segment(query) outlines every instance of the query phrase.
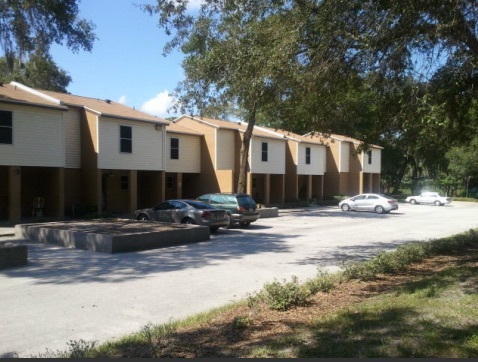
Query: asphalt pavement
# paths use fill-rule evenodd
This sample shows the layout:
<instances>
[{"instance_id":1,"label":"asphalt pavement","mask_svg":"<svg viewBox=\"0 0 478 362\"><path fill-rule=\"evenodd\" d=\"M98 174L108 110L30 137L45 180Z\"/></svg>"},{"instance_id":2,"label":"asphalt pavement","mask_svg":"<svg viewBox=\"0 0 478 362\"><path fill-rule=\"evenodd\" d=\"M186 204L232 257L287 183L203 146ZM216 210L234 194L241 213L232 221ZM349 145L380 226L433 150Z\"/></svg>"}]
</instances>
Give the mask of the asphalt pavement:
<instances>
[{"instance_id":1,"label":"asphalt pavement","mask_svg":"<svg viewBox=\"0 0 478 362\"><path fill-rule=\"evenodd\" d=\"M443 207L401 204L399 210L385 215L357 212L342 212L336 207L319 207L300 210L285 210L279 213L279 217L259 220L248 228L221 229L206 242L131 253L105 254L16 239L13 235L13 225L0 225L0 241L8 241L28 245L28 266L0 270L0 358L37 356L48 351L67 350L69 341L78 340L105 342L115 340L127 334L139 331L149 323L159 324L181 319L231 302L240 300L261 289L267 281L288 279L295 275L302 281L317 274L318 268L335 271L347 260L364 260L372 257L382 250L393 250L402 243L444 237L478 227L478 203L455 202Z\"/></svg>"}]
</instances>

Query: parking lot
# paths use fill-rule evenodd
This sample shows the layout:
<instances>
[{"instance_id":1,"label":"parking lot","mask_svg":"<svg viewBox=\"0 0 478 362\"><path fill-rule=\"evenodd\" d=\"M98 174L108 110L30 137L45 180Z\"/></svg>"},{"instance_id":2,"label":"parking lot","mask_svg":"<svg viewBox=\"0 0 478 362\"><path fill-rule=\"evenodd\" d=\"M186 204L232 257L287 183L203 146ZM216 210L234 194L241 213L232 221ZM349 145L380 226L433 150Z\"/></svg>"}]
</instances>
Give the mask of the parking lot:
<instances>
[{"instance_id":1,"label":"parking lot","mask_svg":"<svg viewBox=\"0 0 478 362\"><path fill-rule=\"evenodd\" d=\"M443 207L419 205L400 204L399 210L388 214L379 214L360 212L343 212L336 207L319 207L302 210L281 210L278 218L261 219L247 228L220 229L208 242L123 254L105 254L22 241L29 247L29 266L0 271L0 357L18 356L25 357L50 350L65 349L69 340L112 340L140 329L148 323L165 323L241 299L258 290L268 281L288 279L294 274L301 280L314 276L318 267L334 271L346 260L365 260L383 250L391 250L406 242L439 238L478 227L478 203L454 202Z\"/></svg>"}]
</instances>

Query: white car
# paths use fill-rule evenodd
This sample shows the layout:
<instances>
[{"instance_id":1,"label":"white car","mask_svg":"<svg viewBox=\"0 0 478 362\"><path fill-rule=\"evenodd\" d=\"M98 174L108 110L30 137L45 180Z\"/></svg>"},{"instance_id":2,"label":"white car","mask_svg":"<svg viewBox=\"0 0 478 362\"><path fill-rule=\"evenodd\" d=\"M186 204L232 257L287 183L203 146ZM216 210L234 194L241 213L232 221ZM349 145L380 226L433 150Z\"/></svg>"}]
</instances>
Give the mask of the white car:
<instances>
[{"instance_id":1,"label":"white car","mask_svg":"<svg viewBox=\"0 0 478 362\"><path fill-rule=\"evenodd\" d=\"M367 194L360 194L350 198L342 200L339 204L339 207L344 211L373 211L380 214L384 213L388 213L393 210L398 210L398 200L381 194L365 193Z\"/></svg>"},{"instance_id":2,"label":"white car","mask_svg":"<svg viewBox=\"0 0 478 362\"><path fill-rule=\"evenodd\" d=\"M439 206L440 206L451 203L451 198L449 197L440 196L437 192L424 192L417 196L411 196L407 197L405 201L410 203L411 204L415 205L416 204L433 204Z\"/></svg>"}]
</instances>

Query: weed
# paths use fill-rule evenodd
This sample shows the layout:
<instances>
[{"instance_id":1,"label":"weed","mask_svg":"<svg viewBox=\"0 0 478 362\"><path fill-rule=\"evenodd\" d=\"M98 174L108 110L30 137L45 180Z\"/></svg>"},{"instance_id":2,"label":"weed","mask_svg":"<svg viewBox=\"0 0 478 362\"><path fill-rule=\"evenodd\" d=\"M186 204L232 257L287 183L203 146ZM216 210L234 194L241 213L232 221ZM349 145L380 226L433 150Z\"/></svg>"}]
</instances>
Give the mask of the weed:
<instances>
[{"instance_id":1,"label":"weed","mask_svg":"<svg viewBox=\"0 0 478 362\"><path fill-rule=\"evenodd\" d=\"M244 316L235 316L231 324L232 329L235 330L240 330L245 329L250 326L252 325L253 321L250 317Z\"/></svg>"}]
</instances>

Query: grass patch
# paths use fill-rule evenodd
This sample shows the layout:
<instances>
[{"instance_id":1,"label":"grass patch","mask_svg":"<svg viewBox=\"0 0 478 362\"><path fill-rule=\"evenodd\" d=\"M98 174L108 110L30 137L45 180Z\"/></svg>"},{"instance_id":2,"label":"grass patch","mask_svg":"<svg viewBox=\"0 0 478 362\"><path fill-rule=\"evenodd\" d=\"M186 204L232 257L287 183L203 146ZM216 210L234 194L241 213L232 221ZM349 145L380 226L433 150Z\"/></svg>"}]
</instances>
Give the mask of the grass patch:
<instances>
[{"instance_id":1,"label":"grass patch","mask_svg":"<svg viewBox=\"0 0 478 362\"><path fill-rule=\"evenodd\" d=\"M262 290L243 301L197 315L181 321L158 325L147 324L137 333L113 342L100 345L93 341L71 341L68 351L49 351L36 357L65 358L104 357L115 358L138 357L253 357L296 358L319 357L407 358L414 357L469 358L478 357L478 236L476 229L447 238L402 245L392 252L381 252L374 258L362 263L345 263L342 272L331 275L319 269L316 277L301 283L295 276L289 281L267 283Z\"/></svg>"}]
</instances>

